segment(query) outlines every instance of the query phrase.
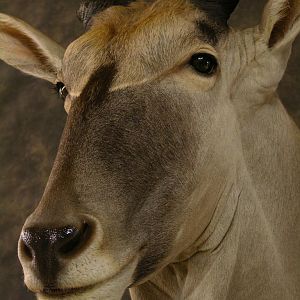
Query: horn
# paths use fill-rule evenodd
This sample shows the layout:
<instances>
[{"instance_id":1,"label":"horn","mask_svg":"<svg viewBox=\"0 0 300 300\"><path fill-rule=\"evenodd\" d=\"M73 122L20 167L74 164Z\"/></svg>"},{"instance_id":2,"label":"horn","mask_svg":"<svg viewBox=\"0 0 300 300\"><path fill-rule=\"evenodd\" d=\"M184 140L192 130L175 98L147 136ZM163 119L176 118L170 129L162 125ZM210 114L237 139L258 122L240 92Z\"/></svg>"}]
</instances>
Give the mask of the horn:
<instances>
[{"instance_id":1,"label":"horn","mask_svg":"<svg viewBox=\"0 0 300 300\"><path fill-rule=\"evenodd\" d=\"M77 13L79 20L83 23L86 28L90 26L93 16L107 8L111 6L120 5L122 6L130 4L133 1L127 0L85 0L81 1L80 7Z\"/></svg>"},{"instance_id":2,"label":"horn","mask_svg":"<svg viewBox=\"0 0 300 300\"><path fill-rule=\"evenodd\" d=\"M218 21L221 23L227 23L232 13L235 9L239 2L239 0L192 0L192 2L202 10L206 12L209 16Z\"/></svg>"},{"instance_id":3,"label":"horn","mask_svg":"<svg viewBox=\"0 0 300 300\"><path fill-rule=\"evenodd\" d=\"M216 20L226 24L231 14L234 10L239 2L239 0L191 0L193 4L194 4L204 11L210 16ZM80 7L77 14L79 19L83 23L86 28L90 26L93 16L109 7L118 5L121 6L125 6L129 4L135 0L82 0Z\"/></svg>"}]
</instances>

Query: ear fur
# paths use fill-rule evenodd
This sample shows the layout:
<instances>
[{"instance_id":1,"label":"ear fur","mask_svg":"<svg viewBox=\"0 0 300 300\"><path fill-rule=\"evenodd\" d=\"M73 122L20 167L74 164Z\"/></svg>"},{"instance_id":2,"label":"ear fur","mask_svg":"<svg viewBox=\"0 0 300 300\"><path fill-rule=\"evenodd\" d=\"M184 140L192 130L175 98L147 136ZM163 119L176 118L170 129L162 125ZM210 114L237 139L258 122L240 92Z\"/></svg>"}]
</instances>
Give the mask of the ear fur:
<instances>
[{"instance_id":1,"label":"ear fur","mask_svg":"<svg viewBox=\"0 0 300 300\"><path fill-rule=\"evenodd\" d=\"M49 81L55 83L58 71L61 69L62 60L64 53L64 49L56 43L43 34L24 22L20 20L4 14L0 14L0 59L26 73Z\"/></svg>"},{"instance_id":2,"label":"ear fur","mask_svg":"<svg viewBox=\"0 0 300 300\"><path fill-rule=\"evenodd\" d=\"M278 48L285 45L290 44L296 37L300 30L300 0L269 0L265 8L263 15L262 21L260 27L261 32L264 34L264 37L268 44L269 48Z\"/></svg>"}]
</instances>

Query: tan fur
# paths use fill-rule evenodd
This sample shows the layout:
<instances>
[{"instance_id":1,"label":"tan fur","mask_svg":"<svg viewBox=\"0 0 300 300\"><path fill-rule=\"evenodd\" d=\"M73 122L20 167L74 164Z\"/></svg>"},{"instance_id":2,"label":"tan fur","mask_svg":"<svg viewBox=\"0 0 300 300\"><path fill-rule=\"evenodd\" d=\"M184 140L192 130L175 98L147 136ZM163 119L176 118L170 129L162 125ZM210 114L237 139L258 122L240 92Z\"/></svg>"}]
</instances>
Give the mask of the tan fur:
<instances>
[{"instance_id":1,"label":"tan fur","mask_svg":"<svg viewBox=\"0 0 300 300\"><path fill-rule=\"evenodd\" d=\"M195 26L190 20L198 20L202 14L187 6L187 1L177 1L173 2L163 1L158 1L152 6L146 5L142 2L134 3L129 8L119 7L112 7L95 18L91 29L68 47L64 60L63 79L72 95L78 96L83 89L88 79L98 66L108 64L115 58L118 62L118 72L111 89L133 85L157 78L174 70L182 69L193 53L201 50L201 44L194 42L195 35L190 34ZM161 41L160 28L166 28L164 35L164 40ZM203 49L210 48L207 44L203 43ZM95 47L86 48L87 43ZM185 50L190 48L190 54ZM111 57L106 57L109 51ZM76 87L71 85L76 81ZM183 54L177 50L182 49ZM165 53L161 58L161 52Z\"/></svg>"},{"instance_id":2,"label":"tan fur","mask_svg":"<svg viewBox=\"0 0 300 300\"><path fill-rule=\"evenodd\" d=\"M61 60L64 53L64 49L53 41L51 40L43 34L34 29L29 25L18 19L10 17L0 13L0 58L9 64L19 69L28 74L36 76L55 83L58 71L61 67Z\"/></svg>"}]
</instances>

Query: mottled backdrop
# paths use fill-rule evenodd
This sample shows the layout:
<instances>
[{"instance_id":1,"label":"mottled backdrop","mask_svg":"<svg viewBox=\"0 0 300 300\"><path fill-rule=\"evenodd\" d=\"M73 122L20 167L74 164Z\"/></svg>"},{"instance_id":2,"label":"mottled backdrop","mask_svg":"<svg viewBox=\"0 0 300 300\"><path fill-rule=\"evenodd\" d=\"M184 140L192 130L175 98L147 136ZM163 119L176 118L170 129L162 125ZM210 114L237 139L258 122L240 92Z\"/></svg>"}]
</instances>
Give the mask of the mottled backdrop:
<instances>
[{"instance_id":1,"label":"mottled backdrop","mask_svg":"<svg viewBox=\"0 0 300 300\"><path fill-rule=\"evenodd\" d=\"M54 159L60 137L66 117L63 110L63 106L50 85L42 81L24 75L0 62L0 238L0 299L7 300L25 300L34 298L24 287L22 281L22 274L18 261L16 252L18 236L24 221L36 205L41 196ZM79 5L80 0L0 0L0 11L23 19L40 29L65 46L71 41L82 33L81 25L76 17L76 10ZM280 87L280 93L287 108L296 121L300 125L300 100L298 96L300 92L300 67L297 63L300 59L300 40L298 39L295 46L293 55L289 65L287 73ZM243 27L257 23L265 1L259 0L242 0L238 9L231 22Z\"/></svg>"}]
</instances>

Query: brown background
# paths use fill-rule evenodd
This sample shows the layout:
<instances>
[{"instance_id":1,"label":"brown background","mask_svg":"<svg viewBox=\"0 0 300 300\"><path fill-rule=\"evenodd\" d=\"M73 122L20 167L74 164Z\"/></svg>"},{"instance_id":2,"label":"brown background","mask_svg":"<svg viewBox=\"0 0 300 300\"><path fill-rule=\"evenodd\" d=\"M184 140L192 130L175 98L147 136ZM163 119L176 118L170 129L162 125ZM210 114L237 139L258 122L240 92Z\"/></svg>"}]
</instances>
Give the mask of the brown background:
<instances>
[{"instance_id":1,"label":"brown background","mask_svg":"<svg viewBox=\"0 0 300 300\"><path fill-rule=\"evenodd\" d=\"M18 261L16 252L18 236L24 221L40 199L52 165L66 117L61 102L49 84L22 74L1 62L0 63L0 238L0 300L18 300L35 299L24 287L22 281L22 273ZM79 5L80 0L0 0L0 11L23 19L46 33L65 46L83 32L81 25L76 17L76 11ZM297 96L300 92L300 72L298 63L300 59L300 40L298 39L285 77L280 87L280 93L285 105L298 124L300 124L300 100ZM239 8L232 19L232 23L243 27L256 24L265 1L259 0L241 0Z\"/></svg>"}]
</instances>

